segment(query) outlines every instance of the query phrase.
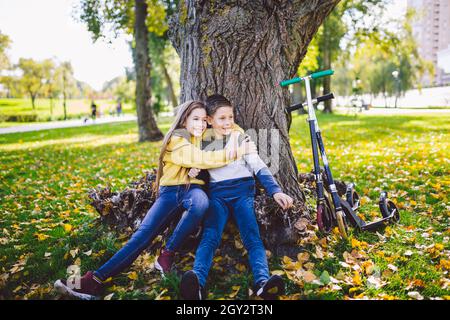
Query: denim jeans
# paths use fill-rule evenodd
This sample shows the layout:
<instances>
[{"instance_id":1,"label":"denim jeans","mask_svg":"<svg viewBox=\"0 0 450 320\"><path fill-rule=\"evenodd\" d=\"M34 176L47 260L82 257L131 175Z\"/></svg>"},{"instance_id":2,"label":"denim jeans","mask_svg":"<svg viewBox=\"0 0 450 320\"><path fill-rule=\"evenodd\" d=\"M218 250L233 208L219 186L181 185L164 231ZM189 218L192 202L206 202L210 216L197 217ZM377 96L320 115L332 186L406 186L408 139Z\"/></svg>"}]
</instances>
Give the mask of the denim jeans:
<instances>
[{"instance_id":1,"label":"denim jeans","mask_svg":"<svg viewBox=\"0 0 450 320\"><path fill-rule=\"evenodd\" d=\"M244 246L248 252L250 264L255 284L261 281L269 279L269 271L265 249L260 236L259 229L254 210L255 183L253 178L238 179L229 180L217 183L211 183L209 191L210 199L210 205L204 220L204 228L201 241L197 249L193 270L198 277L201 285L205 285L207 276L212 264L214 252L218 247L220 243L223 231L230 213L233 215L240 233Z\"/></svg>"},{"instance_id":2,"label":"denim jeans","mask_svg":"<svg viewBox=\"0 0 450 320\"><path fill-rule=\"evenodd\" d=\"M209 205L209 200L207 195L199 185L191 185L188 190L185 185L178 186L161 186L159 196L148 212L137 230L126 244L110 259L102 266L94 272L95 276L104 281L108 278L116 275L131 264L139 255L174 218L178 217L181 212L185 211L172 235L166 244L166 248L170 250L177 250L180 246L185 238L196 230L204 216Z\"/></svg>"}]
</instances>

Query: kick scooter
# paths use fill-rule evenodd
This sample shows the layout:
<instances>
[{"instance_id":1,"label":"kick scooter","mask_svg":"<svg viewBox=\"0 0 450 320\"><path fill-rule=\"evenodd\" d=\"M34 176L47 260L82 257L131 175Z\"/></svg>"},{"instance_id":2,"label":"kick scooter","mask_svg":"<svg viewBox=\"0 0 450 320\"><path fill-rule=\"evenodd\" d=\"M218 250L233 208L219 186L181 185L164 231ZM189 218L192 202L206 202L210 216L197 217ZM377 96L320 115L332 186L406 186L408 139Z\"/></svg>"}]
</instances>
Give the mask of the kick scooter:
<instances>
[{"instance_id":1,"label":"kick scooter","mask_svg":"<svg viewBox=\"0 0 450 320\"><path fill-rule=\"evenodd\" d=\"M383 191L380 196L379 203L379 208L383 217L383 219L368 223L357 216L356 212L360 206L359 196L355 190L353 183L348 184L346 189L345 200L340 197L337 191L326 154L322 137L313 105L323 101L333 99L334 95L331 93L312 99L310 84L311 79L316 79L334 74L334 70L325 70L303 77L299 77L283 81L279 84L283 87L296 83L305 82L307 101L292 106L286 109L290 112L308 106L308 120L312 148L317 197L317 221L320 232L328 233L337 225L339 232L343 238L347 238L348 234L348 226L350 223L353 227L363 231L374 231L384 227L389 223L398 222L400 218L399 212L394 203L387 198L387 193ZM320 170L319 157L319 150L323 162L326 179L326 186L329 192L325 190Z\"/></svg>"}]
</instances>

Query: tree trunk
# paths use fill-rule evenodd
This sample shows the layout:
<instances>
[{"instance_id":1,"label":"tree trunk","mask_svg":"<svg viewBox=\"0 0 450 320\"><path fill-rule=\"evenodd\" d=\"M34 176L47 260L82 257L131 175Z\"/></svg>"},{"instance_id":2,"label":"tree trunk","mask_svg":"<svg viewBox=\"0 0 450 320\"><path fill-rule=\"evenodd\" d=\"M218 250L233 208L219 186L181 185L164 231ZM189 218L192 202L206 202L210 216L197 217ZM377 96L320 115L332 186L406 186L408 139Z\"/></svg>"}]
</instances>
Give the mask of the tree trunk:
<instances>
[{"instance_id":1,"label":"tree trunk","mask_svg":"<svg viewBox=\"0 0 450 320\"><path fill-rule=\"evenodd\" d=\"M30 93L32 105L32 109L35 110L35 94Z\"/></svg>"},{"instance_id":2,"label":"tree trunk","mask_svg":"<svg viewBox=\"0 0 450 320\"><path fill-rule=\"evenodd\" d=\"M134 34L135 44L134 59L136 75L136 100L139 136L139 142L148 141L157 141L162 139L163 135L157 126L152 110L151 101L151 97L150 74L151 64L149 56L148 43L148 32L146 24L147 10L147 4L145 0L135 0L135 17Z\"/></svg>"},{"instance_id":3,"label":"tree trunk","mask_svg":"<svg viewBox=\"0 0 450 320\"><path fill-rule=\"evenodd\" d=\"M166 67L166 65L165 61L162 61L161 63L165 79L167 83L168 87L169 94L172 104L173 108L176 108L178 105L178 103L173 86L173 83L171 78Z\"/></svg>"},{"instance_id":4,"label":"tree trunk","mask_svg":"<svg viewBox=\"0 0 450 320\"><path fill-rule=\"evenodd\" d=\"M170 20L169 35L181 59L181 102L191 99L204 99L209 95L215 93L223 94L237 107L236 114L237 123L245 129L255 129L263 142L271 141L271 150L263 153L262 157L286 192L300 200L304 199L297 180L297 169L290 146L288 133L289 119L285 109L289 101L289 92L278 85L280 81L294 76L310 42L322 22L339 0L283 1L264 0L246 1L186 1L180 1L180 12Z\"/></svg>"}]
</instances>

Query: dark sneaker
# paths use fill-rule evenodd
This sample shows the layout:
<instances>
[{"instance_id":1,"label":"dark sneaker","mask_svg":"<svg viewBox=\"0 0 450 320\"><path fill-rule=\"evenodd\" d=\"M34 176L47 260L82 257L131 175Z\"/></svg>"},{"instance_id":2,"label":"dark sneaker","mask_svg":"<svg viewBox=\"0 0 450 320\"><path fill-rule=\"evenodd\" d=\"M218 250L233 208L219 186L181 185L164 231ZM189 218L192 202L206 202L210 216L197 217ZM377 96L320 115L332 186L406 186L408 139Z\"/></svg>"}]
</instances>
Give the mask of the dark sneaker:
<instances>
[{"instance_id":1,"label":"dark sneaker","mask_svg":"<svg viewBox=\"0 0 450 320\"><path fill-rule=\"evenodd\" d=\"M162 249L160 254L155 263L155 268L160 271L162 275L169 273L172 267L174 258L174 252L166 249Z\"/></svg>"},{"instance_id":2,"label":"dark sneaker","mask_svg":"<svg viewBox=\"0 0 450 320\"><path fill-rule=\"evenodd\" d=\"M61 279L57 280L54 284L54 287L56 291L64 295L83 300L95 300L100 295L102 291L104 286L99 279L95 278L92 271L90 271L80 278L79 287L81 288L75 288L76 284L68 284L67 280Z\"/></svg>"},{"instance_id":3,"label":"dark sneaker","mask_svg":"<svg viewBox=\"0 0 450 320\"><path fill-rule=\"evenodd\" d=\"M284 294L285 290L284 282L282 278L281 277L277 275L272 275L268 280L264 281L263 281L256 286L255 291L257 296L262 298L265 300L276 300L279 296Z\"/></svg>"},{"instance_id":4,"label":"dark sneaker","mask_svg":"<svg viewBox=\"0 0 450 320\"><path fill-rule=\"evenodd\" d=\"M206 297L206 290L200 286L198 278L194 271L190 270L185 273L182 277L180 287L180 291L182 299L187 300L204 300Z\"/></svg>"}]
</instances>

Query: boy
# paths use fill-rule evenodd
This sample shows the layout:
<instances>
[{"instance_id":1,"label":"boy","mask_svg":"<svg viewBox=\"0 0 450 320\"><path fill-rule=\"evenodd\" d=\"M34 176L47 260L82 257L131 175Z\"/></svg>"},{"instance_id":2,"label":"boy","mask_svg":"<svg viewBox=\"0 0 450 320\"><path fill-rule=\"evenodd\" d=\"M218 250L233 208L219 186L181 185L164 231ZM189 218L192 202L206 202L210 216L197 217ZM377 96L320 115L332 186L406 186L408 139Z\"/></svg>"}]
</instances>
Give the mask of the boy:
<instances>
[{"instance_id":1,"label":"boy","mask_svg":"<svg viewBox=\"0 0 450 320\"><path fill-rule=\"evenodd\" d=\"M250 265L253 273L255 294L264 299L275 299L280 295L284 294L284 284L282 278L276 275L270 277L265 249L262 242L254 210L255 182L253 175L255 175L266 191L284 210L292 206L293 198L283 193L267 167L257 154L255 154L233 162L221 168L208 170L210 177L209 189L210 205L204 221L204 228L201 241L197 249L193 270L187 271L183 276L181 282L181 294L184 299L195 300L202 300L206 294L204 288L215 250L219 246L223 230L230 214L234 216L238 228L244 245L248 252ZM207 149L216 149L225 146L224 139L235 139L232 128L235 128L233 106L225 97L216 94L206 98L206 107L208 116L207 121L213 127L214 141Z\"/></svg>"}]
</instances>

